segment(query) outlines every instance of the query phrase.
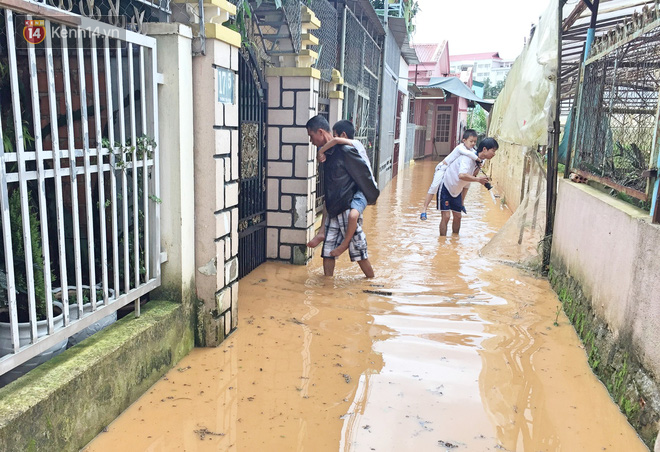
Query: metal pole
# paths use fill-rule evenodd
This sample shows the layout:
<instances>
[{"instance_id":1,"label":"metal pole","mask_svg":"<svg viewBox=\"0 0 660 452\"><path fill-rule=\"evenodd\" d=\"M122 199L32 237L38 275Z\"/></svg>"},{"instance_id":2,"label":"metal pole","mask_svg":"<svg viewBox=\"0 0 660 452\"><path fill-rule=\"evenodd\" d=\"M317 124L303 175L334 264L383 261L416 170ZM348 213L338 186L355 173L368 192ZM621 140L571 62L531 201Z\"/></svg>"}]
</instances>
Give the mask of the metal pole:
<instances>
[{"instance_id":1,"label":"metal pole","mask_svg":"<svg viewBox=\"0 0 660 452\"><path fill-rule=\"evenodd\" d=\"M568 138L565 165L564 178L568 178L572 168L572 154L574 143L575 130L577 130L579 105L581 96L582 85L581 80L583 67L581 63L578 70L575 93L571 110L571 121Z\"/></svg>"},{"instance_id":2,"label":"metal pole","mask_svg":"<svg viewBox=\"0 0 660 452\"><path fill-rule=\"evenodd\" d=\"M597 17L599 5L599 0L593 0L593 6L590 8L592 12L590 26L587 32L584 55L584 62L589 58L590 48L593 41L595 35L595 31L597 23Z\"/></svg>"},{"instance_id":3,"label":"metal pole","mask_svg":"<svg viewBox=\"0 0 660 452\"><path fill-rule=\"evenodd\" d=\"M342 13L342 27L341 42L341 46L339 68L342 77L346 78L344 73L345 63L345 57L346 35L346 25L347 15L346 11L347 5L344 3Z\"/></svg>"},{"instance_id":4,"label":"metal pole","mask_svg":"<svg viewBox=\"0 0 660 452\"><path fill-rule=\"evenodd\" d=\"M546 213L545 240L543 250L543 263L542 270L544 274L548 274L550 263L550 258L552 246L552 240L556 203L557 180L558 152L560 129L561 97L561 72L562 50L562 15L563 6L566 0L558 0L557 5L557 30L558 34L557 57L556 90L556 97L555 116L553 124L553 141L548 153L547 174Z\"/></svg>"}]
</instances>

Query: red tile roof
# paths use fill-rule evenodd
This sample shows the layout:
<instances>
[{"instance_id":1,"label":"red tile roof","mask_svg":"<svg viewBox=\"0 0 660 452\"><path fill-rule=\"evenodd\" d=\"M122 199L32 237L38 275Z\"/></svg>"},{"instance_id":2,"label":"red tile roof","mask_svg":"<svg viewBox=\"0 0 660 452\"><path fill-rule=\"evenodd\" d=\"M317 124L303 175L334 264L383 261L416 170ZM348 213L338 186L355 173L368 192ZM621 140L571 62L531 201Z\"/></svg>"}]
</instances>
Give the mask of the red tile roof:
<instances>
[{"instance_id":1,"label":"red tile roof","mask_svg":"<svg viewBox=\"0 0 660 452\"><path fill-rule=\"evenodd\" d=\"M437 62L441 55L442 51L447 45L446 40L441 43L421 44L416 44L412 46L415 50L418 56L419 62Z\"/></svg>"}]
</instances>

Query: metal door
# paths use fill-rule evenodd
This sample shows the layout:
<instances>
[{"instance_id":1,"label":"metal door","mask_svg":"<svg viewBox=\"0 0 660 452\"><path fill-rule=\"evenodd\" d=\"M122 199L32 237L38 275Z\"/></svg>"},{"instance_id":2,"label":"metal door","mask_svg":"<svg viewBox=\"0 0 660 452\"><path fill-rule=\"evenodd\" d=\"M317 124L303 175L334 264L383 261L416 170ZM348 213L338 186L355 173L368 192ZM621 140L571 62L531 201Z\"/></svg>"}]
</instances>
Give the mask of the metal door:
<instances>
[{"instance_id":1,"label":"metal door","mask_svg":"<svg viewBox=\"0 0 660 452\"><path fill-rule=\"evenodd\" d=\"M395 124L394 147L393 156L393 164L392 177L396 176L398 172L398 168L400 148L400 144L402 121L402 114L403 108L404 94L400 91L398 91L397 104Z\"/></svg>"},{"instance_id":2,"label":"metal door","mask_svg":"<svg viewBox=\"0 0 660 452\"><path fill-rule=\"evenodd\" d=\"M267 85L251 52L244 49L240 52L239 63L239 151L240 177L239 208L239 279L248 274L266 260L266 141Z\"/></svg>"}]
</instances>

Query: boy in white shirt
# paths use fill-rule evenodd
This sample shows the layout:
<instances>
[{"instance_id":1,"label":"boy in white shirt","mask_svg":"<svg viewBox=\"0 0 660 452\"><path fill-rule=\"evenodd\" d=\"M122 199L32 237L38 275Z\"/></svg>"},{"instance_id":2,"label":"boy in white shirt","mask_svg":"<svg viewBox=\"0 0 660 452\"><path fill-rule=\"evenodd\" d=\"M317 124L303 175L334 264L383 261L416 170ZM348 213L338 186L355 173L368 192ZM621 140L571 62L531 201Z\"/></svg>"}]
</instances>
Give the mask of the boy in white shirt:
<instances>
[{"instance_id":1,"label":"boy in white shirt","mask_svg":"<svg viewBox=\"0 0 660 452\"><path fill-rule=\"evenodd\" d=\"M459 156L464 155L476 161L478 160L476 153L473 149L476 145L478 136L475 130L471 129L466 129L463 134L462 143L455 147L453 151L441 162L436 166L432 183L427 193L422 212L420 215L420 220L427 220L427 209L434 196L439 200L440 196L440 188L442 184L445 172L449 165L456 160ZM467 186L463 195L463 200L467 192ZM465 209L462 205L462 211L466 213Z\"/></svg>"},{"instance_id":2,"label":"boy in white shirt","mask_svg":"<svg viewBox=\"0 0 660 452\"><path fill-rule=\"evenodd\" d=\"M346 145L354 147L358 152L369 168L373 183L377 186L366 150L360 141L354 139L355 130L353 124L347 120L341 120L334 124L332 129L334 137L318 150L317 155L318 162L324 162L326 158L324 154L329 149L337 145ZM336 248L330 252L331 256L335 257L339 256L348 249L350 242L357 229L358 221L361 215L367 206L367 202L366 198L362 192L358 190L353 197L346 230L346 234L342 243ZM306 245L309 247L314 247L321 243L325 237L325 220L326 212L324 206L323 217L320 229L316 236Z\"/></svg>"},{"instance_id":3,"label":"boy in white shirt","mask_svg":"<svg viewBox=\"0 0 660 452\"><path fill-rule=\"evenodd\" d=\"M461 224L463 200L462 197L464 191L471 182L478 182L487 187L489 181L488 177L484 176L477 177L481 165L467 156L462 155L447 167L440 195L440 208L442 212L442 217L440 225L440 235L445 237L450 217L453 215L452 232L458 235ZM493 158L499 146L496 140L490 137L484 139L479 143L477 157L482 161Z\"/></svg>"}]
</instances>

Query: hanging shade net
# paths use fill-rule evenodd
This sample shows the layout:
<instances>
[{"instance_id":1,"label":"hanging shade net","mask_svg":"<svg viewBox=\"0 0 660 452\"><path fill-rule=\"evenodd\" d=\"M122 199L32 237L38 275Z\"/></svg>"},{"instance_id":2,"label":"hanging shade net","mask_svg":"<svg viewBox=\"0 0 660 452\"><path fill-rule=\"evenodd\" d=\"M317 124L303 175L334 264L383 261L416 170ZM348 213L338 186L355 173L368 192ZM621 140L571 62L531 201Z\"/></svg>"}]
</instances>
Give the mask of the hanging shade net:
<instances>
[{"instance_id":1,"label":"hanging shade net","mask_svg":"<svg viewBox=\"0 0 660 452\"><path fill-rule=\"evenodd\" d=\"M466 85L457 77L432 77L427 87L425 88L440 88L457 96L479 104L487 111L490 111L494 102L485 100L479 97Z\"/></svg>"}]
</instances>

